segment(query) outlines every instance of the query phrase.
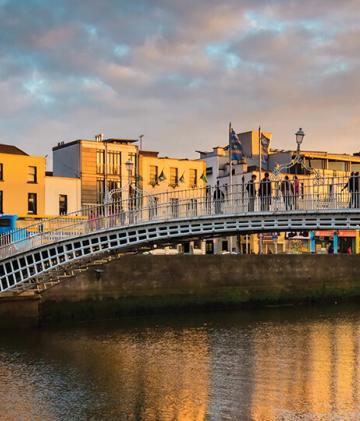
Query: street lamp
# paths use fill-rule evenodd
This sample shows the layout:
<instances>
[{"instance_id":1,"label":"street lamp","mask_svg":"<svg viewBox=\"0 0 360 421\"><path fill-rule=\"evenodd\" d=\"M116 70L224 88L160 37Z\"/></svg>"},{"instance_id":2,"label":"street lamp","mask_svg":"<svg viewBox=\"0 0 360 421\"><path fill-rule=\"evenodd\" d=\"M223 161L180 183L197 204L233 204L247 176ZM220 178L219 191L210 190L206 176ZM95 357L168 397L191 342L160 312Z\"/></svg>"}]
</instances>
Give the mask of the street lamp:
<instances>
[{"instance_id":1,"label":"street lamp","mask_svg":"<svg viewBox=\"0 0 360 421\"><path fill-rule=\"evenodd\" d=\"M297 146L297 150L298 154L300 151L300 147L302 143L303 139L305 135L304 130L303 132L302 128L298 128L300 129L295 133Z\"/></svg>"},{"instance_id":2,"label":"street lamp","mask_svg":"<svg viewBox=\"0 0 360 421\"><path fill-rule=\"evenodd\" d=\"M134 163L129 159L128 159L125 164L128 174L128 182L129 186L131 186L132 178L132 173L134 165Z\"/></svg>"}]
</instances>

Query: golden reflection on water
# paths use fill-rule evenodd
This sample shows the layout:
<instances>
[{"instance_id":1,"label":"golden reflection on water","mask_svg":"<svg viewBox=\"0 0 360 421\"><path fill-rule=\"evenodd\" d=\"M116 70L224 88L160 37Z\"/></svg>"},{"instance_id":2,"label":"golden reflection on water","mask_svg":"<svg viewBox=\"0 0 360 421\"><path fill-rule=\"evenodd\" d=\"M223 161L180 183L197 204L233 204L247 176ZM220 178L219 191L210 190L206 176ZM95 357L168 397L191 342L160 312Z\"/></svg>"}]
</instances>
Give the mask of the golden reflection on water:
<instances>
[{"instance_id":1,"label":"golden reflection on water","mask_svg":"<svg viewBox=\"0 0 360 421\"><path fill-rule=\"evenodd\" d=\"M306 325L298 325L289 332L290 328L275 330L273 335L264 341L257 337L263 335L262 330L254 335L254 388L251 407L251 419L255 421L273 421L282 419L330 420L329 416L340 417L335 419L360 419L359 404L359 327L346 322L335 324L322 321L317 323L310 323Z\"/></svg>"},{"instance_id":2,"label":"golden reflection on water","mask_svg":"<svg viewBox=\"0 0 360 421\"><path fill-rule=\"evenodd\" d=\"M86 336L80 339L75 337L56 344L57 350L79 368L98 383L98 389L106 391L107 397L117 409L118 413L126 412L127 419L196 421L205 419L208 405L209 375L208 371L210 366L209 358L208 337L206 330L197 328L178 331L171 330L164 332L143 332L139 335L126 334L114 341L113 337L108 338L90 337ZM78 352L85 347L91 352ZM113 410L105 408L105 413L110 414Z\"/></svg>"},{"instance_id":3,"label":"golden reflection on water","mask_svg":"<svg viewBox=\"0 0 360 421\"><path fill-rule=\"evenodd\" d=\"M303 318L292 315L289 322L285 311L272 319L268 315L263 319L244 322L241 313L227 318L219 315L206 326L202 323L170 324L122 329L104 327L42 332L35 335L25 344L21 339L0 341L0 420L50 420L77 419L193 421L212 420L278 421L297 420L360 420L359 404L360 382L360 315Z\"/></svg>"}]
</instances>

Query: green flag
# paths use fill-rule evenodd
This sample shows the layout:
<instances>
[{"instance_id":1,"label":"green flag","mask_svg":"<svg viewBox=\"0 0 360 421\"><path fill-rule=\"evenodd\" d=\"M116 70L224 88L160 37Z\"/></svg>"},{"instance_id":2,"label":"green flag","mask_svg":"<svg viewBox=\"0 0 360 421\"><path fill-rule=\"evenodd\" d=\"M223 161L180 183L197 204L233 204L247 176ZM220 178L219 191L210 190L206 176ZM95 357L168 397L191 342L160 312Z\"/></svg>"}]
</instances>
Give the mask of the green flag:
<instances>
[{"instance_id":1,"label":"green flag","mask_svg":"<svg viewBox=\"0 0 360 421\"><path fill-rule=\"evenodd\" d=\"M205 174L203 173L200 178L205 184L206 182L207 184L208 180Z\"/></svg>"},{"instance_id":2,"label":"green flag","mask_svg":"<svg viewBox=\"0 0 360 421\"><path fill-rule=\"evenodd\" d=\"M159 181L161 182L167 179L166 178L166 177L163 170L162 170L158 178Z\"/></svg>"}]
</instances>

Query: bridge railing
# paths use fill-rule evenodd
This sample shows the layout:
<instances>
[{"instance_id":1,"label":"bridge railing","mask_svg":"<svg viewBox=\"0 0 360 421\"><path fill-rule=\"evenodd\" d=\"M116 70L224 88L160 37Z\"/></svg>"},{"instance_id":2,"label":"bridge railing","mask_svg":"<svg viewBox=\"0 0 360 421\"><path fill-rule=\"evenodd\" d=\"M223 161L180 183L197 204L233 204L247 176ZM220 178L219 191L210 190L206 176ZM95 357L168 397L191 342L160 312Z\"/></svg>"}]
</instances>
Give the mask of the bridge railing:
<instances>
[{"instance_id":1,"label":"bridge railing","mask_svg":"<svg viewBox=\"0 0 360 421\"><path fill-rule=\"evenodd\" d=\"M360 207L360 192L357 184L349 185L349 179L344 177L306 178L299 178L295 185L294 180L270 180L265 183L241 183L230 186L198 187L178 191L174 190L152 195L142 195L137 192L125 200L117 201L110 203L88 206L71 214L41 221L25 228L16 230L4 235L0 236L0 260L19 252L33 249L41 245L55 243L61 240L120 226L127 226L154 221L172 220L220 214L259 214L267 212L286 212L332 210ZM359 183L359 177L354 182Z\"/></svg>"}]
</instances>

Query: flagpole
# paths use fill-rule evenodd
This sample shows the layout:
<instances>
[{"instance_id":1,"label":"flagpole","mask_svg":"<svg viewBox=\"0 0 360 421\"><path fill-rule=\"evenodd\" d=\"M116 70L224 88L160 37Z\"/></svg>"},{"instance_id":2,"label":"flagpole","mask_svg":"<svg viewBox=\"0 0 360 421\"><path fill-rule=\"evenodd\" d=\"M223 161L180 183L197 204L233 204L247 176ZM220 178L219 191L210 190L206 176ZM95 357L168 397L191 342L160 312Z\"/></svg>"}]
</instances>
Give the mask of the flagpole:
<instances>
[{"instance_id":1,"label":"flagpole","mask_svg":"<svg viewBox=\"0 0 360 421\"><path fill-rule=\"evenodd\" d=\"M232 132L231 121L229 124L229 149L228 147L229 153L229 183L230 205L232 208L232 155L231 142ZM230 254L232 251L232 237L230 234L229 240L229 244Z\"/></svg>"},{"instance_id":2,"label":"flagpole","mask_svg":"<svg viewBox=\"0 0 360 421\"><path fill-rule=\"evenodd\" d=\"M259 183L261 182L262 172L262 155L261 138L261 128L259 124L258 134L259 152Z\"/></svg>"},{"instance_id":3,"label":"flagpole","mask_svg":"<svg viewBox=\"0 0 360 421\"><path fill-rule=\"evenodd\" d=\"M232 159L231 140L231 131L232 127L231 126L231 121L229 124L229 149L228 147L229 155L229 180L230 190L229 188L230 193L230 197L231 197L232 191Z\"/></svg>"}]
</instances>

